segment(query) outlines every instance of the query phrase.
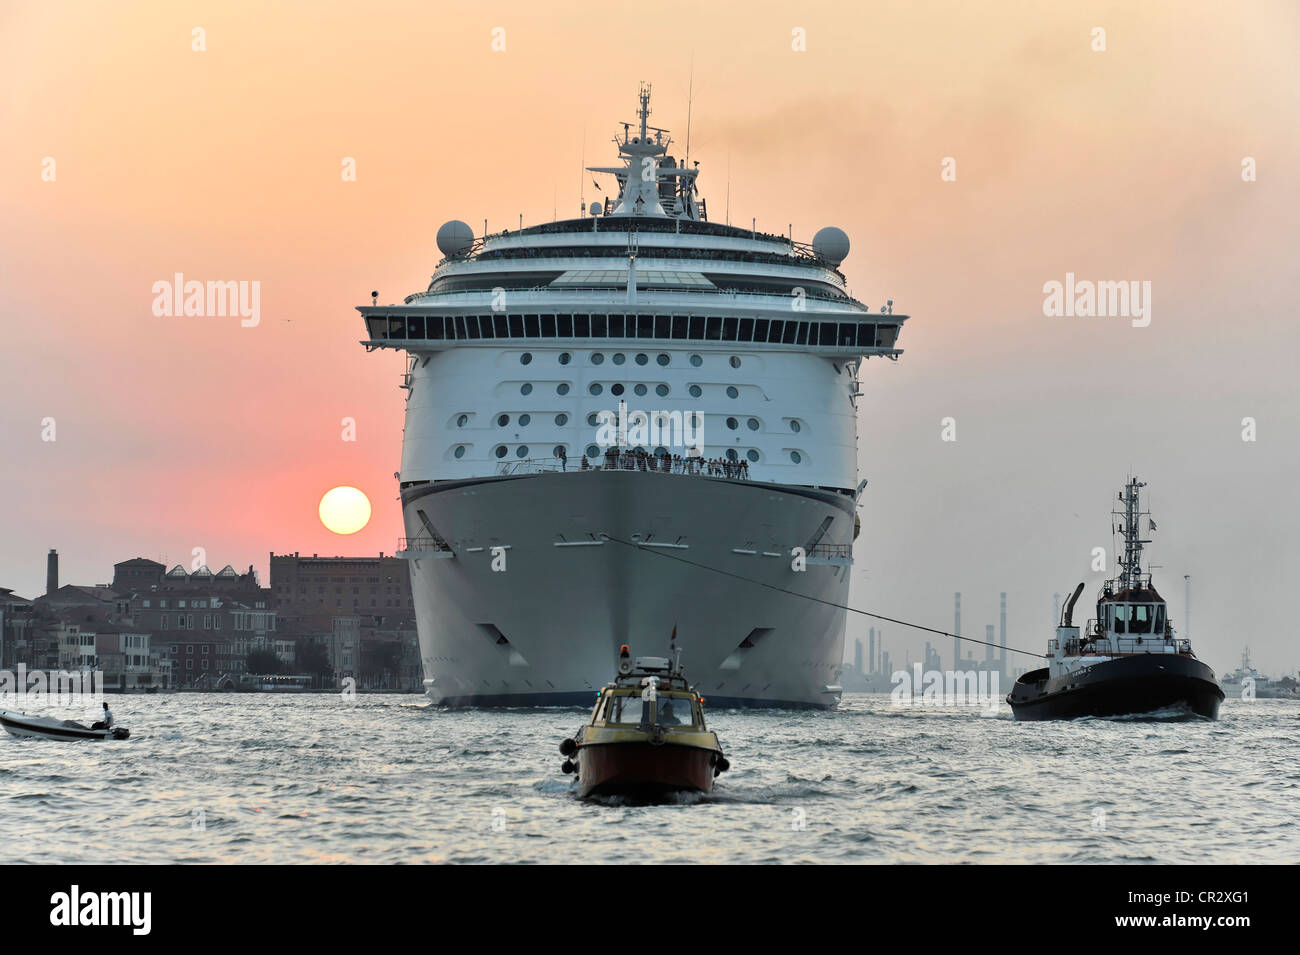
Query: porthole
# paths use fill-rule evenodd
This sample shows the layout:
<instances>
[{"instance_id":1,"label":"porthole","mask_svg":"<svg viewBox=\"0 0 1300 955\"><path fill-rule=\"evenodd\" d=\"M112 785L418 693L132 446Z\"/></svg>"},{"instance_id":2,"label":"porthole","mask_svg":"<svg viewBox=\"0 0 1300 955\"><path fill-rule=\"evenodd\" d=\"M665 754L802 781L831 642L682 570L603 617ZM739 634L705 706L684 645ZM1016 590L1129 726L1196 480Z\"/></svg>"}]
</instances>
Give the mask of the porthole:
<instances>
[{"instance_id":1,"label":"porthole","mask_svg":"<svg viewBox=\"0 0 1300 955\"><path fill-rule=\"evenodd\" d=\"M497 423L499 427L504 427L508 426L510 420L509 415L505 414L501 414L497 419Z\"/></svg>"},{"instance_id":2,"label":"porthole","mask_svg":"<svg viewBox=\"0 0 1300 955\"><path fill-rule=\"evenodd\" d=\"M588 415L587 420L588 425L593 427L597 426L598 422L598 415L594 412Z\"/></svg>"},{"instance_id":3,"label":"porthole","mask_svg":"<svg viewBox=\"0 0 1300 955\"><path fill-rule=\"evenodd\" d=\"M455 448L454 457L458 459L463 458L466 449L464 445L460 445Z\"/></svg>"},{"instance_id":4,"label":"porthole","mask_svg":"<svg viewBox=\"0 0 1300 955\"><path fill-rule=\"evenodd\" d=\"M664 397L668 395L670 390L668 385L662 383L656 386L656 392L660 397Z\"/></svg>"},{"instance_id":5,"label":"porthole","mask_svg":"<svg viewBox=\"0 0 1300 955\"><path fill-rule=\"evenodd\" d=\"M594 365L599 365L603 363L604 359L603 353L593 353L591 357L591 363Z\"/></svg>"},{"instance_id":6,"label":"porthole","mask_svg":"<svg viewBox=\"0 0 1300 955\"><path fill-rule=\"evenodd\" d=\"M643 366L648 363L648 355L642 353L636 354L635 360L638 365Z\"/></svg>"},{"instance_id":7,"label":"porthole","mask_svg":"<svg viewBox=\"0 0 1300 955\"><path fill-rule=\"evenodd\" d=\"M506 456L507 450L505 446L498 446L495 450L495 456L498 458L502 458Z\"/></svg>"},{"instance_id":8,"label":"porthole","mask_svg":"<svg viewBox=\"0 0 1300 955\"><path fill-rule=\"evenodd\" d=\"M801 431L801 426L799 420L792 420L790 423L791 432L798 433Z\"/></svg>"},{"instance_id":9,"label":"porthole","mask_svg":"<svg viewBox=\"0 0 1300 955\"><path fill-rule=\"evenodd\" d=\"M516 451L516 456L521 459L527 457L529 450L527 446L520 446Z\"/></svg>"},{"instance_id":10,"label":"porthole","mask_svg":"<svg viewBox=\"0 0 1300 955\"><path fill-rule=\"evenodd\" d=\"M531 418L529 414L523 414L519 417L518 422L519 426L524 427L528 426L530 424Z\"/></svg>"},{"instance_id":11,"label":"porthole","mask_svg":"<svg viewBox=\"0 0 1300 955\"><path fill-rule=\"evenodd\" d=\"M468 416L463 414L458 417L457 422L457 427L462 428L467 424L468 420Z\"/></svg>"},{"instance_id":12,"label":"porthole","mask_svg":"<svg viewBox=\"0 0 1300 955\"><path fill-rule=\"evenodd\" d=\"M589 458L596 458L600 456L599 447L593 444L587 447L586 452L586 456Z\"/></svg>"},{"instance_id":13,"label":"porthole","mask_svg":"<svg viewBox=\"0 0 1300 955\"><path fill-rule=\"evenodd\" d=\"M700 355L696 354L691 355L689 360L691 365L695 367L700 367L702 363L702 359Z\"/></svg>"},{"instance_id":14,"label":"porthole","mask_svg":"<svg viewBox=\"0 0 1300 955\"><path fill-rule=\"evenodd\" d=\"M565 457L566 455L565 447L562 445L557 445L553 450L553 457L560 458Z\"/></svg>"},{"instance_id":15,"label":"porthole","mask_svg":"<svg viewBox=\"0 0 1300 955\"><path fill-rule=\"evenodd\" d=\"M727 459L734 462L738 459L737 451L733 448L727 448L726 455Z\"/></svg>"},{"instance_id":16,"label":"porthole","mask_svg":"<svg viewBox=\"0 0 1300 955\"><path fill-rule=\"evenodd\" d=\"M657 356L657 361L660 366L666 366L670 364L670 357L667 353L662 353Z\"/></svg>"},{"instance_id":17,"label":"porthole","mask_svg":"<svg viewBox=\"0 0 1300 955\"><path fill-rule=\"evenodd\" d=\"M615 353L612 358L613 363L617 365L623 365L626 360L625 354L621 353Z\"/></svg>"},{"instance_id":18,"label":"porthole","mask_svg":"<svg viewBox=\"0 0 1300 955\"><path fill-rule=\"evenodd\" d=\"M570 390L570 386L566 383L560 383L557 387L557 394L561 396L567 395Z\"/></svg>"},{"instance_id":19,"label":"porthole","mask_svg":"<svg viewBox=\"0 0 1300 955\"><path fill-rule=\"evenodd\" d=\"M602 385L598 383L592 383L589 387L589 393L592 395L599 395L602 393L603 389Z\"/></svg>"},{"instance_id":20,"label":"porthole","mask_svg":"<svg viewBox=\"0 0 1300 955\"><path fill-rule=\"evenodd\" d=\"M734 399L738 398L738 389L733 386L729 386L726 390L728 397Z\"/></svg>"},{"instance_id":21,"label":"porthole","mask_svg":"<svg viewBox=\"0 0 1300 955\"><path fill-rule=\"evenodd\" d=\"M753 462L757 462L759 459L759 453L754 449L749 449L747 452L747 457L749 461Z\"/></svg>"},{"instance_id":22,"label":"porthole","mask_svg":"<svg viewBox=\"0 0 1300 955\"><path fill-rule=\"evenodd\" d=\"M634 391L637 396L645 396L648 390L646 385L642 383L638 383L634 388Z\"/></svg>"},{"instance_id":23,"label":"porthole","mask_svg":"<svg viewBox=\"0 0 1300 955\"><path fill-rule=\"evenodd\" d=\"M736 418L732 417L728 417L726 420L726 425L728 429L732 430L736 430L738 427L738 423Z\"/></svg>"},{"instance_id":24,"label":"porthole","mask_svg":"<svg viewBox=\"0 0 1300 955\"><path fill-rule=\"evenodd\" d=\"M532 383L523 383L520 388L521 395L528 395L532 392L533 388Z\"/></svg>"},{"instance_id":25,"label":"porthole","mask_svg":"<svg viewBox=\"0 0 1300 955\"><path fill-rule=\"evenodd\" d=\"M520 357L520 361L521 365L527 365L531 363L532 359L532 354L525 352Z\"/></svg>"},{"instance_id":26,"label":"porthole","mask_svg":"<svg viewBox=\"0 0 1300 955\"><path fill-rule=\"evenodd\" d=\"M570 363L571 359L571 354L567 352L563 352L559 355L558 360L561 365L566 365Z\"/></svg>"},{"instance_id":27,"label":"porthole","mask_svg":"<svg viewBox=\"0 0 1300 955\"><path fill-rule=\"evenodd\" d=\"M562 427L566 425L568 420L567 414L562 413L555 416L555 425Z\"/></svg>"},{"instance_id":28,"label":"porthole","mask_svg":"<svg viewBox=\"0 0 1300 955\"><path fill-rule=\"evenodd\" d=\"M801 463L802 458L798 451L790 451L790 458L793 464L797 464Z\"/></svg>"},{"instance_id":29,"label":"porthole","mask_svg":"<svg viewBox=\"0 0 1300 955\"><path fill-rule=\"evenodd\" d=\"M731 356L729 360L731 367L735 368L739 368L741 365L741 359L737 356Z\"/></svg>"},{"instance_id":30,"label":"porthole","mask_svg":"<svg viewBox=\"0 0 1300 955\"><path fill-rule=\"evenodd\" d=\"M611 393L616 396L621 396L625 390L624 386L620 383L616 383L611 386Z\"/></svg>"},{"instance_id":31,"label":"porthole","mask_svg":"<svg viewBox=\"0 0 1300 955\"><path fill-rule=\"evenodd\" d=\"M668 457L668 452L666 448L660 446L655 449L654 455L658 457Z\"/></svg>"},{"instance_id":32,"label":"porthole","mask_svg":"<svg viewBox=\"0 0 1300 955\"><path fill-rule=\"evenodd\" d=\"M692 397L699 398L702 394L702 390L700 386L692 384L689 388L689 392Z\"/></svg>"},{"instance_id":33,"label":"porthole","mask_svg":"<svg viewBox=\"0 0 1300 955\"><path fill-rule=\"evenodd\" d=\"M751 431L755 431L759 430L760 425L758 420L755 418L749 418L747 422L747 426Z\"/></svg>"}]
</instances>

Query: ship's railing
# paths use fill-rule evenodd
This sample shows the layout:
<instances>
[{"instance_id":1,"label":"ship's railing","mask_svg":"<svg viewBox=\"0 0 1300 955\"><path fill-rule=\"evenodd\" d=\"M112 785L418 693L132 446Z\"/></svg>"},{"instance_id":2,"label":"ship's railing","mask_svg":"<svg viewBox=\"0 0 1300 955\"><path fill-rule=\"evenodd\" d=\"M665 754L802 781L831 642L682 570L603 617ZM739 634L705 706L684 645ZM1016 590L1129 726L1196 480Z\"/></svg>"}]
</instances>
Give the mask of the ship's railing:
<instances>
[{"instance_id":1,"label":"ship's railing","mask_svg":"<svg viewBox=\"0 0 1300 955\"><path fill-rule=\"evenodd\" d=\"M790 293L778 291L752 291L715 287L705 288L669 287L638 283L637 294L661 292L665 293L734 298L776 299L787 304L791 298ZM541 285L514 286L497 282L494 287L503 287L508 292L553 294L560 292L607 293L605 304L620 304L626 302L625 286L595 285L565 285L561 286ZM476 293L480 296L489 289L431 289L409 295L403 301L408 305L440 296L472 296ZM845 294L838 294L804 288L804 299L841 303L845 305L862 305L859 301ZM863 314L853 310L849 316L855 318Z\"/></svg>"},{"instance_id":2,"label":"ship's railing","mask_svg":"<svg viewBox=\"0 0 1300 955\"><path fill-rule=\"evenodd\" d=\"M501 475L534 474L538 473L592 471L634 471L708 476L737 480L750 480L748 460L735 461L684 456L667 456L625 451L610 453L602 453L593 459L582 455L564 458L555 457L527 458L511 462L502 462L497 465L497 473Z\"/></svg>"},{"instance_id":3,"label":"ship's railing","mask_svg":"<svg viewBox=\"0 0 1300 955\"><path fill-rule=\"evenodd\" d=\"M412 538L404 537L398 538L397 552L419 551L452 552L452 548L440 537L427 535Z\"/></svg>"},{"instance_id":4,"label":"ship's railing","mask_svg":"<svg viewBox=\"0 0 1300 955\"><path fill-rule=\"evenodd\" d=\"M1113 655L1123 655L1149 653L1168 653L1191 654L1190 641L1169 636L1164 637L1149 635L1112 635L1086 639L1068 639L1064 646L1064 654L1070 656L1086 654ZM1049 640L1049 653L1054 653L1057 645L1057 639Z\"/></svg>"},{"instance_id":5,"label":"ship's railing","mask_svg":"<svg viewBox=\"0 0 1300 955\"><path fill-rule=\"evenodd\" d=\"M841 559L852 558L852 544L818 544L807 551L807 557L812 558Z\"/></svg>"}]
</instances>

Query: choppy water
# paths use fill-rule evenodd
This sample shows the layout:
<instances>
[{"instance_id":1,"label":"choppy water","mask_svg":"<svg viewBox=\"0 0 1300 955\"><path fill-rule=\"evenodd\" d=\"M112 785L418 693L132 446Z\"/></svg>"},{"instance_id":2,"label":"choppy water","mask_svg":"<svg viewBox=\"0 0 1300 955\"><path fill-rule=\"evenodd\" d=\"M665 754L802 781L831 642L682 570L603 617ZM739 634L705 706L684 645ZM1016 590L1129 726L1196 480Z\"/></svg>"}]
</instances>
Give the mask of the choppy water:
<instances>
[{"instance_id":1,"label":"choppy water","mask_svg":"<svg viewBox=\"0 0 1300 955\"><path fill-rule=\"evenodd\" d=\"M114 712L133 737L120 743L61 743L0 737L0 832L9 862L387 862L1024 862L1293 863L1300 859L1300 700L1226 701L1219 722L1086 721L1025 724L957 709L897 709L885 696L849 694L839 712L714 711L710 716L733 765L711 796L651 807L579 802L559 769L558 741L578 728L585 715L578 710L444 711L409 696L361 696L352 705L335 696L183 695L115 698Z\"/></svg>"}]
</instances>

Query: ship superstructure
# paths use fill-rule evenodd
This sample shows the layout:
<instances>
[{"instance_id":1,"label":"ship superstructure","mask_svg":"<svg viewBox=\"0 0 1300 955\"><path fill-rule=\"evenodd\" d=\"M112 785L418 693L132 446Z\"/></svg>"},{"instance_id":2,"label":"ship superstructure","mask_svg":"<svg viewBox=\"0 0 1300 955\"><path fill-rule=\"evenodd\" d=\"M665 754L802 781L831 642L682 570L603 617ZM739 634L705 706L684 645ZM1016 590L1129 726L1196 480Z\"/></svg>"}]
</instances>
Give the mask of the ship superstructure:
<instances>
[{"instance_id":1,"label":"ship superstructure","mask_svg":"<svg viewBox=\"0 0 1300 955\"><path fill-rule=\"evenodd\" d=\"M433 700L454 705L588 704L626 643L649 650L676 626L692 661L691 681L715 704L829 706L837 700L847 601L858 500L865 484L858 475L859 372L866 356L896 357L901 316L887 303L876 314L850 296L839 266L848 253L848 237L838 228L821 229L812 242L711 222L698 186L699 163L677 162L667 131L648 125L650 88L642 87L637 117L616 140L621 164L589 169L614 179L617 197L585 208L581 217L477 237L465 222L449 221L437 233L441 259L427 289L396 304L363 306L367 349L396 348L409 354L400 490L407 538L399 553L409 559L426 686Z\"/></svg>"}]
</instances>

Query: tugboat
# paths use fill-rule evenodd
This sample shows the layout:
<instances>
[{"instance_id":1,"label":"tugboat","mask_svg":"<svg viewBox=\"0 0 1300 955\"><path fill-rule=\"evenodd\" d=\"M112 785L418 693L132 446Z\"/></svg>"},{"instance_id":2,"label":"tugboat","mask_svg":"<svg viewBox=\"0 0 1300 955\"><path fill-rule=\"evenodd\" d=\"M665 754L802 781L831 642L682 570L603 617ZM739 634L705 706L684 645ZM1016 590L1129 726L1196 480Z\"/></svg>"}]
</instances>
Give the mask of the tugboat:
<instances>
[{"instance_id":1,"label":"tugboat","mask_svg":"<svg viewBox=\"0 0 1300 955\"><path fill-rule=\"evenodd\" d=\"M1139 491L1145 484L1132 477L1118 497L1124 508L1113 512L1124 538L1124 555L1118 559L1121 574L1103 585L1097 604L1097 617L1087 623L1084 637L1072 623L1073 608L1085 585L1079 583L1063 610L1056 637L1048 645L1049 666L1023 674L1006 698L1017 720L1073 719L1085 716L1101 717L1147 714L1171 708L1183 708L1201 717L1216 720L1224 695L1211 668L1194 656L1189 640L1177 638L1168 617L1166 604L1140 566L1142 546L1151 542L1140 537L1139 523L1146 517L1150 531L1156 528L1148 513L1140 509Z\"/></svg>"},{"instance_id":2,"label":"tugboat","mask_svg":"<svg viewBox=\"0 0 1300 955\"><path fill-rule=\"evenodd\" d=\"M578 776L578 796L617 795L654 799L678 792L710 793L715 778L730 767L715 733L707 731L703 711L704 701L688 683L680 667L680 650L673 649L674 657L631 657L628 644L621 646L617 677L600 690L589 720L574 737L561 741L560 752L565 758L561 771Z\"/></svg>"}]
</instances>

